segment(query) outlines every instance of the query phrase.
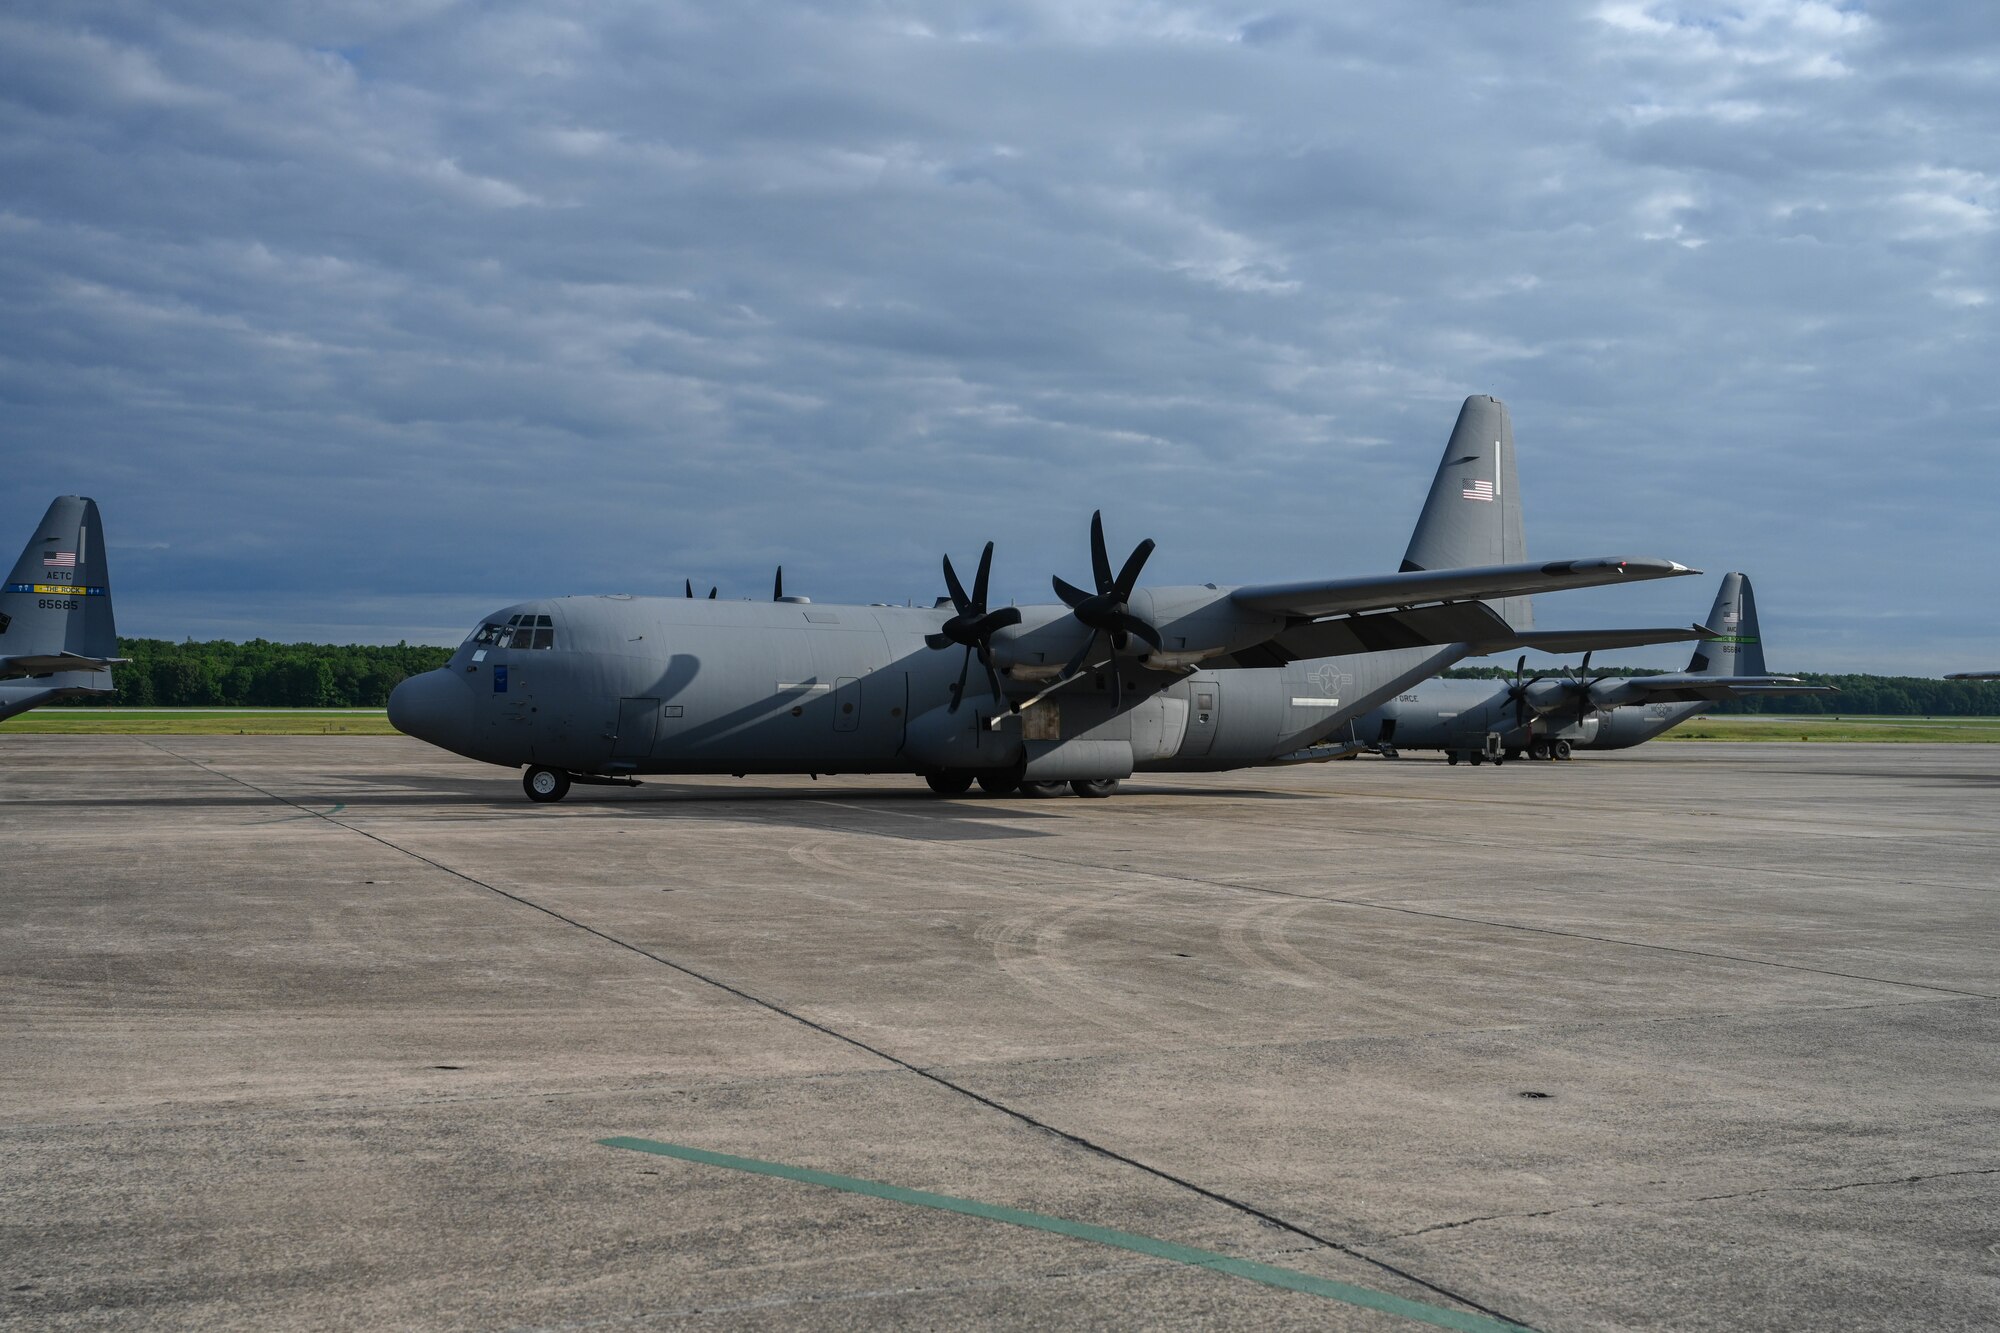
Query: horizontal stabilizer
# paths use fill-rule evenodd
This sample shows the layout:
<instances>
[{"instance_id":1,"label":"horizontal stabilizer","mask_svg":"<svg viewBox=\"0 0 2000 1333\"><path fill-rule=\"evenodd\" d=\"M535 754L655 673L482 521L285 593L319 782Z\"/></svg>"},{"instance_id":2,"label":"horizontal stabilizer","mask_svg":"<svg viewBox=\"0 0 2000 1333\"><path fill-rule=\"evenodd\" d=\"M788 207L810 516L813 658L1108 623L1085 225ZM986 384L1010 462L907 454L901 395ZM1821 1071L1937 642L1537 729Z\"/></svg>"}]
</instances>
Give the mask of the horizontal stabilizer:
<instances>
[{"instance_id":1,"label":"horizontal stabilizer","mask_svg":"<svg viewBox=\"0 0 2000 1333\"><path fill-rule=\"evenodd\" d=\"M1370 577L1281 584L1250 585L1234 589L1229 596L1236 605L1256 611L1309 618L1467 600L1524 596L1567 589L1690 575L1701 572L1672 561L1651 557L1603 557L1586 559L1438 570L1416 570Z\"/></svg>"},{"instance_id":2,"label":"horizontal stabilizer","mask_svg":"<svg viewBox=\"0 0 2000 1333\"><path fill-rule=\"evenodd\" d=\"M65 652L50 654L32 654L0 657L0 678L48 674L58 672L81 671L104 671L114 666L129 665L132 659L91 657Z\"/></svg>"},{"instance_id":3,"label":"horizontal stabilizer","mask_svg":"<svg viewBox=\"0 0 2000 1333\"><path fill-rule=\"evenodd\" d=\"M1711 638L1715 632L1698 625L1683 627L1643 628L1615 630L1572 630L1516 631L1501 642L1481 641L1477 647L1480 654L1507 651L1521 648L1557 654L1618 649Z\"/></svg>"}]
</instances>

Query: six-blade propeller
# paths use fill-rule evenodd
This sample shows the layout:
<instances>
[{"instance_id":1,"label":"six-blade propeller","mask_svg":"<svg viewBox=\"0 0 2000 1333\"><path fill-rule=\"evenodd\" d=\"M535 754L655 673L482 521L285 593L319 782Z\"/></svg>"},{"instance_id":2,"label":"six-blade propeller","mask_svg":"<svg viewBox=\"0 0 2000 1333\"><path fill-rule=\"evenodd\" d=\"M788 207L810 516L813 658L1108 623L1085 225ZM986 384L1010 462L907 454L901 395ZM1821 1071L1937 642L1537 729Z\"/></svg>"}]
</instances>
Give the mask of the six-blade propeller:
<instances>
[{"instance_id":1,"label":"six-blade propeller","mask_svg":"<svg viewBox=\"0 0 2000 1333\"><path fill-rule=\"evenodd\" d=\"M926 636L928 647L944 650L954 644L965 646L965 657L948 711L956 712L962 700L972 658L976 654L986 673L990 690L997 705L1006 701L991 655L991 638L999 629L1021 623L1022 611L1010 606L988 612L986 602L994 543L986 543L977 568L972 594L968 596L947 554L941 565L955 613L937 633Z\"/></svg>"},{"instance_id":2,"label":"six-blade propeller","mask_svg":"<svg viewBox=\"0 0 2000 1333\"><path fill-rule=\"evenodd\" d=\"M1051 579L1055 593L1091 632L1064 670L1063 678L1073 677L1085 669L1101 635L1107 637L1113 654L1124 651L1132 638L1138 638L1157 650L1162 646L1159 634L1147 621L1131 612L1128 604L1142 570L1156 543L1149 537L1138 544L1114 578L1104 538L1101 511L1093 512L1091 527L1092 559L1096 590L1093 594L1078 588L1057 576ZM1114 698L1122 701L1122 688L1114 671Z\"/></svg>"}]
</instances>

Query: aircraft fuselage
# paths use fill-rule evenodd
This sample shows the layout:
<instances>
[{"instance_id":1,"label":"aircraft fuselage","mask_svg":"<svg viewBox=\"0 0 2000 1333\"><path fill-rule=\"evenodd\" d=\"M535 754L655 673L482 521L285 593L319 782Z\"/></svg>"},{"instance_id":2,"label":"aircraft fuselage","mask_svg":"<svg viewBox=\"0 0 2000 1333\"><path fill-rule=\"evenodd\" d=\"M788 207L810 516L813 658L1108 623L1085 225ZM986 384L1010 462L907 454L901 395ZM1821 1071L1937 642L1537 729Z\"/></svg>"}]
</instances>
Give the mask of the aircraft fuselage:
<instances>
[{"instance_id":1,"label":"aircraft fuselage","mask_svg":"<svg viewBox=\"0 0 2000 1333\"><path fill-rule=\"evenodd\" d=\"M391 702L391 720L402 730L470 758L508 766L537 765L584 775L1027 771L1030 778L1120 777L1134 770L1225 769L1298 757L1380 700L1458 660L1466 645L1433 646L1303 661L1278 669L1153 672L1122 656L1123 688L1115 691L1106 667L1064 687L1022 714L1002 716L978 666L973 662L959 711L950 710L964 650L927 647L949 609L599 596L521 602L486 619L502 633L476 632L442 669L403 682ZM1047 636L1050 663L1058 667L1076 643L1031 623L1020 634L1025 644ZM1009 693L1024 699L1040 685L1010 680Z\"/></svg>"}]
</instances>

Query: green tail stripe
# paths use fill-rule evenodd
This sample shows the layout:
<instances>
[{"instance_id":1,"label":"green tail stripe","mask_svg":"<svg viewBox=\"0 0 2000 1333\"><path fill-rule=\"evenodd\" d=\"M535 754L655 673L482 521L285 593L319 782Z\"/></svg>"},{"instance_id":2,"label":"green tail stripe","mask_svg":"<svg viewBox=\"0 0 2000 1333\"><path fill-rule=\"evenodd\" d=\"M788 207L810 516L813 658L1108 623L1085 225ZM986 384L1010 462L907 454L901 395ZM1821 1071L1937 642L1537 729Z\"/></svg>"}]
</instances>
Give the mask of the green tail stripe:
<instances>
[{"instance_id":1,"label":"green tail stripe","mask_svg":"<svg viewBox=\"0 0 2000 1333\"><path fill-rule=\"evenodd\" d=\"M633 1137L615 1137L598 1141L604 1146L642 1152L982 1218L1092 1242L1395 1315L1436 1327L1480 1333L1516 1333L1525 1326L1478 1314L1452 1310L1289 1269L1236 1258L1141 1235L997 1205L804 1168Z\"/></svg>"}]
</instances>

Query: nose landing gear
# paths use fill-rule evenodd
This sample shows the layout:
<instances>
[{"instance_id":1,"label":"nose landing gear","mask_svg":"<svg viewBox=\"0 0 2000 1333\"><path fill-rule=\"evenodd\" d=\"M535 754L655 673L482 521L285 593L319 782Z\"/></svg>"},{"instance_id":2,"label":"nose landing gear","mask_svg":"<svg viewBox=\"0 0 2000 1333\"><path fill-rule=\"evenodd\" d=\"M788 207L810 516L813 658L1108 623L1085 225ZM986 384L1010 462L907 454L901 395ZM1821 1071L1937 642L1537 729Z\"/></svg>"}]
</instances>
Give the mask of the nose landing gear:
<instances>
[{"instance_id":1,"label":"nose landing gear","mask_svg":"<svg viewBox=\"0 0 2000 1333\"><path fill-rule=\"evenodd\" d=\"M539 803L559 802L567 795L571 787L571 779L568 774L543 766L530 766L524 774L523 782L524 791L530 800Z\"/></svg>"}]
</instances>

